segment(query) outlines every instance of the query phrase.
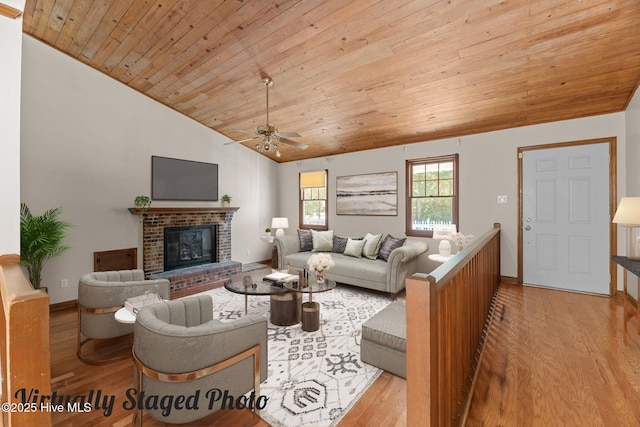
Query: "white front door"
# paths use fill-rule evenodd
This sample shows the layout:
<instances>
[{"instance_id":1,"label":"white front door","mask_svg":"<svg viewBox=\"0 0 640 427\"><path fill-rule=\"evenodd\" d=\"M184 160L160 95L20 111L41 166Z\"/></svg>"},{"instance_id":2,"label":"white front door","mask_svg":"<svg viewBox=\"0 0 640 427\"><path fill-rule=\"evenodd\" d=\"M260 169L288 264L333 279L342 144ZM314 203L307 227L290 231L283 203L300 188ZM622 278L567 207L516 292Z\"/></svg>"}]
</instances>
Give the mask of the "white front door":
<instances>
[{"instance_id":1,"label":"white front door","mask_svg":"<svg viewBox=\"0 0 640 427\"><path fill-rule=\"evenodd\" d=\"M523 219L523 282L527 284L609 295L609 143L599 143L523 151Z\"/></svg>"}]
</instances>

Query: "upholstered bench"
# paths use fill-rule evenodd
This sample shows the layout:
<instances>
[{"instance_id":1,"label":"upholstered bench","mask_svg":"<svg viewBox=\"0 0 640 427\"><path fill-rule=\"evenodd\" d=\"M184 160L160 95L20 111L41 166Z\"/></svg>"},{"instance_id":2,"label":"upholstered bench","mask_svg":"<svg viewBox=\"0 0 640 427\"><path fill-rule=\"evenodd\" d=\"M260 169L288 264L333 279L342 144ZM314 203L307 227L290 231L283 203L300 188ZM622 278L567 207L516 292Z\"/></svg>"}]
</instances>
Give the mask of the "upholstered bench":
<instances>
[{"instance_id":1,"label":"upholstered bench","mask_svg":"<svg viewBox=\"0 0 640 427\"><path fill-rule=\"evenodd\" d=\"M396 300L364 323L362 327L361 352L360 358L364 362L375 366L406 379L406 304L404 300Z\"/></svg>"}]
</instances>

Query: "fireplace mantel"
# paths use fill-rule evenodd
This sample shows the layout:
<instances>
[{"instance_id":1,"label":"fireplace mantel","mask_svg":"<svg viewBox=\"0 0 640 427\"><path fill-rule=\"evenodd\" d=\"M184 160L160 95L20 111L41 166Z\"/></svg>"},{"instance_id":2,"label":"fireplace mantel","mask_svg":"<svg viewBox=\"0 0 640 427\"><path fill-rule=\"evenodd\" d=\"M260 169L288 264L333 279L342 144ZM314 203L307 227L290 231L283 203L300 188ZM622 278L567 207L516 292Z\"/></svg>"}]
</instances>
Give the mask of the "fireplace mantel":
<instances>
[{"instance_id":1,"label":"fireplace mantel","mask_svg":"<svg viewBox=\"0 0 640 427\"><path fill-rule=\"evenodd\" d=\"M239 207L166 207L161 207L159 208L148 208L145 213L146 215L153 214L178 214L201 213L233 213L239 210ZM138 215L142 214L142 210L134 207L135 208L127 208L131 214Z\"/></svg>"}]
</instances>

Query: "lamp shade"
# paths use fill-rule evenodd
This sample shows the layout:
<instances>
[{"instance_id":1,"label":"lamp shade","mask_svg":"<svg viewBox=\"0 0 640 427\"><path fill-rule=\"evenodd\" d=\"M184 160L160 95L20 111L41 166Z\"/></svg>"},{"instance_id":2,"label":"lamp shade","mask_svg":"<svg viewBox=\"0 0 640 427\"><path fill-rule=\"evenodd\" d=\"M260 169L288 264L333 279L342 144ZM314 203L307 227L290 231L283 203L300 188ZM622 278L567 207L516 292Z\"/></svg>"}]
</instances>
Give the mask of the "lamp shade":
<instances>
[{"instance_id":1,"label":"lamp shade","mask_svg":"<svg viewBox=\"0 0 640 427\"><path fill-rule=\"evenodd\" d=\"M640 197L626 197L622 198L612 221L613 223L620 224L624 226L636 226L640 225Z\"/></svg>"},{"instance_id":2,"label":"lamp shade","mask_svg":"<svg viewBox=\"0 0 640 427\"><path fill-rule=\"evenodd\" d=\"M443 224L434 226L433 231L433 239L450 239L456 232L456 224Z\"/></svg>"},{"instance_id":3,"label":"lamp shade","mask_svg":"<svg viewBox=\"0 0 640 427\"><path fill-rule=\"evenodd\" d=\"M272 221L271 228L278 229L284 229L289 227L288 220L289 219L285 217L282 217L278 218L272 218Z\"/></svg>"}]
</instances>

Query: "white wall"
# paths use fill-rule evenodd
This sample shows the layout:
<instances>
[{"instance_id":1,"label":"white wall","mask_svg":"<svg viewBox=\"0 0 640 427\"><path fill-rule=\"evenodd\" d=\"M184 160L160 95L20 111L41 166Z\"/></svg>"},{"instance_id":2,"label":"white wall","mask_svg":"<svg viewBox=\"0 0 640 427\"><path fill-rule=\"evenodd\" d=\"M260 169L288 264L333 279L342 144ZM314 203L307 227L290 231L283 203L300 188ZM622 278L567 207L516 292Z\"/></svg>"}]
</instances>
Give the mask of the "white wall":
<instances>
[{"instance_id":1,"label":"white wall","mask_svg":"<svg viewBox=\"0 0 640 427\"><path fill-rule=\"evenodd\" d=\"M625 112L625 118L627 145L626 166L627 170L626 185L627 190L624 196L635 197L640 197L640 98L640 90L636 89L635 93ZM627 230L619 225L618 230L619 241L623 243L623 248L619 253L624 255L626 251L625 243ZM637 301L638 295L638 291L637 286L634 286L635 280L631 279L635 276L630 275L629 286L629 292ZM618 268L619 281L622 282L622 269ZM619 194L619 198L624 195Z\"/></svg>"},{"instance_id":2,"label":"white wall","mask_svg":"<svg viewBox=\"0 0 640 427\"><path fill-rule=\"evenodd\" d=\"M627 141L626 165L627 169L627 191L626 195L634 197L640 196L640 105L640 90L636 90L634 95L625 112L626 137Z\"/></svg>"},{"instance_id":3,"label":"white wall","mask_svg":"<svg viewBox=\"0 0 640 427\"><path fill-rule=\"evenodd\" d=\"M298 171L329 169L329 225L336 233L349 236L383 232L402 237L405 232L405 160L434 156L459 153L460 231L465 234L481 235L497 222L502 226L501 275L517 277L517 234L518 214L517 147L608 137L617 137L618 158L618 195L625 194L625 117L624 112L587 118L518 128L475 135L373 150L282 164L280 174L281 203L280 210L294 225L298 222L297 177ZM381 172L398 171L398 215L393 217L335 216L335 176ZM422 256L419 264L420 272L428 272L438 266ZM497 204L497 195L507 195L508 204ZM430 238L430 253L437 252L437 247ZM295 233L295 228L290 228L287 233Z\"/></svg>"},{"instance_id":4,"label":"white wall","mask_svg":"<svg viewBox=\"0 0 640 427\"><path fill-rule=\"evenodd\" d=\"M63 255L48 262L43 272L43 286L48 286L52 304L77 298L77 283L80 276L93 270L93 252L137 246L141 257L141 224L128 211L137 195L150 195L150 168L152 155L219 163L219 195L227 193L233 196L232 206L240 207L232 222L232 260L250 262L271 258L271 246L258 239L273 217L278 215L278 164L240 145L223 146L229 140L217 133L28 36L23 37L22 145L21 200L28 204L34 214L40 214L49 208L62 207L64 219L74 224L64 242L73 248ZM218 202L153 202L152 207L175 206L221 206ZM69 288L60 288L60 279L69 279Z\"/></svg>"},{"instance_id":5,"label":"white wall","mask_svg":"<svg viewBox=\"0 0 640 427\"><path fill-rule=\"evenodd\" d=\"M20 202L20 104L22 37L22 17L16 19L0 16L0 81L2 85L2 92L0 100L0 197L2 204L0 211L0 255L11 254L19 254L20 250L19 216ZM5 3L19 10L24 10L24 0L4 1Z\"/></svg>"}]
</instances>

